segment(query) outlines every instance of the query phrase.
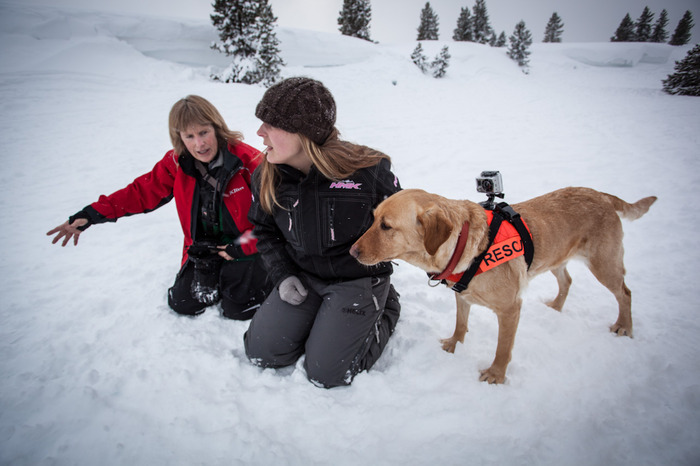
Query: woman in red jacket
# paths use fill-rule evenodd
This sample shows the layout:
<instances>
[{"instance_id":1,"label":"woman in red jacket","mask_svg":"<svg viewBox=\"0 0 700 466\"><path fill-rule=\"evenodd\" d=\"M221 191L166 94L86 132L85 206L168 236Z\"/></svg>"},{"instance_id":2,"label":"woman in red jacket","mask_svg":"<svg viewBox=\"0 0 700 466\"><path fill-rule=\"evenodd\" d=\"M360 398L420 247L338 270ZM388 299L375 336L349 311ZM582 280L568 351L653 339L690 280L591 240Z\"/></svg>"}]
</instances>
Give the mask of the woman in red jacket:
<instances>
[{"instance_id":1,"label":"woman in red jacket","mask_svg":"<svg viewBox=\"0 0 700 466\"><path fill-rule=\"evenodd\" d=\"M260 162L260 152L242 141L242 133L229 130L217 109L203 97L191 95L179 101L172 107L169 118L169 132L173 146L150 172L139 177L126 187L107 196L103 195L47 234L54 235L54 244L63 238L62 247L72 239L77 246L80 234L92 224L113 222L122 217L155 210L174 198L184 236L184 247L180 270L168 294L168 303L175 312L186 315L196 315L221 300L224 317L242 320L251 318L268 293L270 286L256 247L257 240L252 236L252 225L247 217L252 199L250 188L251 175Z\"/></svg>"}]
</instances>

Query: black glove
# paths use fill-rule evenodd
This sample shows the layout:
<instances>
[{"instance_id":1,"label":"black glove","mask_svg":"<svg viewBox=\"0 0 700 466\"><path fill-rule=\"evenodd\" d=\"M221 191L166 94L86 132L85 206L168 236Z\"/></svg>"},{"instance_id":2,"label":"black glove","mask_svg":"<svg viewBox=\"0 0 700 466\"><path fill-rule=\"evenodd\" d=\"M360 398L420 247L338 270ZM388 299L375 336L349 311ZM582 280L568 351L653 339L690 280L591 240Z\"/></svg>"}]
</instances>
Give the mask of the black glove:
<instances>
[{"instance_id":1,"label":"black glove","mask_svg":"<svg viewBox=\"0 0 700 466\"><path fill-rule=\"evenodd\" d=\"M85 207L84 209L69 217L69 224L71 224L77 219L83 219L88 220L86 224L76 228L81 231L86 230L89 226L93 224L90 216L87 212Z\"/></svg>"},{"instance_id":2,"label":"black glove","mask_svg":"<svg viewBox=\"0 0 700 466\"><path fill-rule=\"evenodd\" d=\"M225 252L230 256L235 259L238 259L246 256L242 249L240 245L231 243L233 244L228 244L225 249Z\"/></svg>"},{"instance_id":3,"label":"black glove","mask_svg":"<svg viewBox=\"0 0 700 466\"><path fill-rule=\"evenodd\" d=\"M240 235L235 241L227 245L225 249L226 253L230 256L235 259L240 259L248 256L247 255L242 248L242 244L247 244L255 240L255 237L252 230L247 230Z\"/></svg>"}]
</instances>

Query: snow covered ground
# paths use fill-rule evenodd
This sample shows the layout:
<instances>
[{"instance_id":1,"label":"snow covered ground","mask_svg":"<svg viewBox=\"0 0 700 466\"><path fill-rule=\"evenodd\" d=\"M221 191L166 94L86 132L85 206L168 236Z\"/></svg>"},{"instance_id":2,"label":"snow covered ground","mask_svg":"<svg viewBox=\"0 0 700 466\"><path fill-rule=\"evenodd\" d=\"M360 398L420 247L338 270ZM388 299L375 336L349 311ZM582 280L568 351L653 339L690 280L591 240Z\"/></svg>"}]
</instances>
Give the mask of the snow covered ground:
<instances>
[{"instance_id":1,"label":"snow covered ground","mask_svg":"<svg viewBox=\"0 0 700 466\"><path fill-rule=\"evenodd\" d=\"M112 192L146 171L168 150L167 115L174 101L188 94L202 94L219 108L231 127L243 131L251 145L261 147L254 110L264 87L212 83L207 76L227 62L207 48L216 33L209 24L117 15L85 10L28 7L2 1L0 5L0 135L5 143L0 183L2 305L0 309L0 465L45 465L326 465L528 464L551 465L692 465L700 464L700 245L696 207L700 194L700 98L664 95L660 83L691 47L636 44L533 44L530 75L524 75L502 49L449 42L423 44L431 59L447 43L453 59L446 78L439 80L421 74L408 58L416 43L383 46L334 35L290 29L279 30L287 76L307 75L324 81L338 102L338 126L345 138L379 148L391 155L402 185L480 202L473 179L483 170L501 170L508 202L517 202L564 186L589 186L633 201L652 194L660 198L644 218L625 224L627 283L633 293L634 339L613 336L607 330L618 314L614 297L579 263L569 267L575 283L562 314L543 305L557 290L552 275L537 277L528 288L506 384L493 387L478 381L478 370L489 366L495 353L497 325L491 310L474 308L466 341L453 355L441 351L438 339L452 334L455 300L448 289L428 287L424 272L402 262L393 276L404 308L396 332L374 370L358 375L352 386L324 391L307 382L302 365L277 371L254 368L244 356L242 337L248 324L221 319L217 307L192 320L169 312L165 295L177 271L182 240L174 206L87 230L77 248L53 246L44 233L102 194Z\"/></svg>"}]
</instances>

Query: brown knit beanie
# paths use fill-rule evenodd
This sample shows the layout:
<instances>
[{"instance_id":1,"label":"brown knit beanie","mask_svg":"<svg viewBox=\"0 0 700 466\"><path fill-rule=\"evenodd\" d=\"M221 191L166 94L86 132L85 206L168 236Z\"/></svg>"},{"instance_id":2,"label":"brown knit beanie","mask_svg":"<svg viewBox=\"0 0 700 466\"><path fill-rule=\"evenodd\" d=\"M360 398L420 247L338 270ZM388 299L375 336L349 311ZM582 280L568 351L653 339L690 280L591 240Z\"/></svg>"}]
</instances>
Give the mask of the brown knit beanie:
<instances>
[{"instance_id":1,"label":"brown knit beanie","mask_svg":"<svg viewBox=\"0 0 700 466\"><path fill-rule=\"evenodd\" d=\"M336 108L334 99L330 92L321 82L305 77L292 77L284 80L270 87L265 93L262 99L257 105L255 114L257 118L270 125L291 133L301 133L320 146L324 143L333 130L336 118Z\"/></svg>"}]
</instances>

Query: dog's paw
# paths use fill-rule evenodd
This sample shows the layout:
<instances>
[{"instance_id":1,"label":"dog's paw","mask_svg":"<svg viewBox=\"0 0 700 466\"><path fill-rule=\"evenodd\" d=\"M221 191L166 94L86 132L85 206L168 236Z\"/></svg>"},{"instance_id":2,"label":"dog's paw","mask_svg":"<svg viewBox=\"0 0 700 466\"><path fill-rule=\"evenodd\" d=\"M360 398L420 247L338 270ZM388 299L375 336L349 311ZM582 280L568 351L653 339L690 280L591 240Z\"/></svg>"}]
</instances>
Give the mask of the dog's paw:
<instances>
[{"instance_id":1,"label":"dog's paw","mask_svg":"<svg viewBox=\"0 0 700 466\"><path fill-rule=\"evenodd\" d=\"M488 369L482 370L481 375L479 380L487 382L490 384L500 384L504 383L505 379L505 371L497 369L492 366Z\"/></svg>"},{"instance_id":2,"label":"dog's paw","mask_svg":"<svg viewBox=\"0 0 700 466\"><path fill-rule=\"evenodd\" d=\"M442 345L442 349L447 352L452 353L454 353L456 347L457 339L453 337L450 338L442 339L440 341Z\"/></svg>"},{"instance_id":3,"label":"dog's paw","mask_svg":"<svg viewBox=\"0 0 700 466\"><path fill-rule=\"evenodd\" d=\"M557 298L547 301L545 301L545 305L557 311L561 312L563 308L563 304L562 300L561 300Z\"/></svg>"},{"instance_id":4,"label":"dog's paw","mask_svg":"<svg viewBox=\"0 0 700 466\"><path fill-rule=\"evenodd\" d=\"M616 323L610 327L610 331L613 333L617 334L619 336L627 336L631 338L633 337L633 335L632 328L630 328L621 324L617 323Z\"/></svg>"}]
</instances>

